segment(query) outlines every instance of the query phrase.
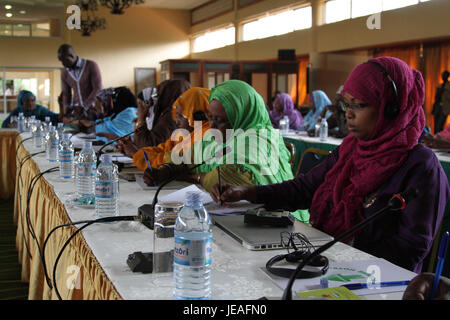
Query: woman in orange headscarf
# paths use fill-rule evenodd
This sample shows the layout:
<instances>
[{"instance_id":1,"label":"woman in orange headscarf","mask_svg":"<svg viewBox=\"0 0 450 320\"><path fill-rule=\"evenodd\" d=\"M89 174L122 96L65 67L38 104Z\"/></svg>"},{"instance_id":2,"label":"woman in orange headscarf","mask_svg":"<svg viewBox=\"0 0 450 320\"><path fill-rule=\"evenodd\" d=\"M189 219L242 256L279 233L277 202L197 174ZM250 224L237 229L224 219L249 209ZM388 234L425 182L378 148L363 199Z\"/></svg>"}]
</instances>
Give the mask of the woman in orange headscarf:
<instances>
[{"instance_id":1,"label":"woman in orange headscarf","mask_svg":"<svg viewBox=\"0 0 450 320\"><path fill-rule=\"evenodd\" d=\"M198 87L194 87L183 93L174 103L172 107L172 116L178 129L184 129L177 131L178 135L174 135L165 142L153 147L144 147L138 150L133 156L133 162L136 167L144 171L148 166L144 156L145 151L152 169L170 160L170 153L178 143L189 143L189 146L198 141L194 139L202 138L204 133L209 129L208 114L209 98L210 90ZM202 135L194 134L194 121L202 121L202 127L201 125ZM190 135L189 139L186 135ZM176 139L172 140L173 136Z\"/></svg>"}]
</instances>

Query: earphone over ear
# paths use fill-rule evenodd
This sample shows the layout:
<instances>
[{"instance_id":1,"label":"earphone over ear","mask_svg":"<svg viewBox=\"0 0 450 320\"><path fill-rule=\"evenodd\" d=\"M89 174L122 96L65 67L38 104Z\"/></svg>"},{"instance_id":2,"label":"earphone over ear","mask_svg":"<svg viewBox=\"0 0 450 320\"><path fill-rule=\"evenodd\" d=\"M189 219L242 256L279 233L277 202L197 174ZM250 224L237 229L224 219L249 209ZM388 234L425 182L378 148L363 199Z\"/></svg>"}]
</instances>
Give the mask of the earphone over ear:
<instances>
[{"instance_id":1,"label":"earphone over ear","mask_svg":"<svg viewBox=\"0 0 450 320\"><path fill-rule=\"evenodd\" d=\"M395 119L398 115L400 111L400 106L398 102L398 98L397 89L396 85L392 78L388 72L382 65L377 62L373 61L368 61L365 63L371 64L375 66L380 70L382 71L389 81L391 85L393 93L393 101L391 101L387 102L384 111L384 117L391 120Z\"/></svg>"},{"instance_id":2,"label":"earphone over ear","mask_svg":"<svg viewBox=\"0 0 450 320\"><path fill-rule=\"evenodd\" d=\"M275 275L286 278L290 278L295 270L291 269L277 267L273 267L274 264L285 259L289 262L296 263L294 262L299 262L299 263L309 255L309 252L301 251L296 251L286 254L278 255L272 258L266 263L266 267L267 271ZM329 263L328 259L324 256L319 255L312 260L308 265L316 267L321 267L321 270L315 271L302 270L296 275L296 279L304 279L318 277L323 275L327 272L329 267Z\"/></svg>"}]
</instances>

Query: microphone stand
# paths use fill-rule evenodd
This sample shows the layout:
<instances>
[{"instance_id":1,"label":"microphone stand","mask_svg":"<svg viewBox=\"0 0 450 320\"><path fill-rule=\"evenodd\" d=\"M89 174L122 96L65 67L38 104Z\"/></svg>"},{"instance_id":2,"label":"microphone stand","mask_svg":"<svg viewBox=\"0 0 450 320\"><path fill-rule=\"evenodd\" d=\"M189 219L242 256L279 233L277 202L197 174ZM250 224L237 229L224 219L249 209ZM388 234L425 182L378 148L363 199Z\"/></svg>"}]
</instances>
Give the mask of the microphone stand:
<instances>
[{"instance_id":1,"label":"microphone stand","mask_svg":"<svg viewBox=\"0 0 450 320\"><path fill-rule=\"evenodd\" d=\"M112 140L101 147L97 153L99 155L103 154L101 153L104 148L110 145L127 137L131 135L140 131L140 128L138 128L138 129L118 138Z\"/></svg>"},{"instance_id":2,"label":"microphone stand","mask_svg":"<svg viewBox=\"0 0 450 320\"><path fill-rule=\"evenodd\" d=\"M282 296L282 300L292 300L292 287L297 275L311 260L319 255L331 247L336 243L348 237L354 233L374 220L380 217L386 213L392 210L396 211L403 210L405 207L407 202L417 197L419 191L415 188L411 188L402 194L394 194L393 196L389 201L387 206L381 209L366 219L357 224L347 231L333 240L327 243L319 248L313 252L298 265L296 269L291 276Z\"/></svg>"},{"instance_id":3,"label":"microphone stand","mask_svg":"<svg viewBox=\"0 0 450 320\"><path fill-rule=\"evenodd\" d=\"M149 205L145 205L141 206L139 211L139 215L143 215L146 221L153 221L154 214L154 210L158 200L158 196L163 187L169 183L173 181L181 175L185 174L218 157L216 153L216 155L212 157L208 160L204 161L199 164L187 169L188 171L178 172L173 176L160 184L155 193L152 203L148 209ZM222 151L222 157L229 152L229 147L225 147ZM151 222L149 228L152 229Z\"/></svg>"}]
</instances>

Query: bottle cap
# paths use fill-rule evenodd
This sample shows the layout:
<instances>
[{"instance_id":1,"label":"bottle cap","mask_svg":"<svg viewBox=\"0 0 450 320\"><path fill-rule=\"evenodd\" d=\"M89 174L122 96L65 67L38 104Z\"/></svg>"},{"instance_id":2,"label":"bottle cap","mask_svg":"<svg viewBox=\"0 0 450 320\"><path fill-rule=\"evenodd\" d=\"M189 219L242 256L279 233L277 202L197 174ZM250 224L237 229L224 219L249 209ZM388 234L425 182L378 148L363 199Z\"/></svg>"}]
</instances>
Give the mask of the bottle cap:
<instances>
[{"instance_id":1,"label":"bottle cap","mask_svg":"<svg viewBox=\"0 0 450 320\"><path fill-rule=\"evenodd\" d=\"M84 149L91 149L92 147L92 142L90 141L85 141L84 144Z\"/></svg>"},{"instance_id":2,"label":"bottle cap","mask_svg":"<svg viewBox=\"0 0 450 320\"><path fill-rule=\"evenodd\" d=\"M104 163L102 162L107 163L112 163L112 156L109 154L103 154L101 157L101 162Z\"/></svg>"},{"instance_id":3,"label":"bottle cap","mask_svg":"<svg viewBox=\"0 0 450 320\"><path fill-rule=\"evenodd\" d=\"M57 123L58 128L64 127L64 123L59 122L58 125Z\"/></svg>"},{"instance_id":4,"label":"bottle cap","mask_svg":"<svg viewBox=\"0 0 450 320\"><path fill-rule=\"evenodd\" d=\"M56 131L56 130L55 126L51 126L53 125L49 126L49 130L52 131Z\"/></svg>"},{"instance_id":5,"label":"bottle cap","mask_svg":"<svg viewBox=\"0 0 450 320\"><path fill-rule=\"evenodd\" d=\"M200 204L202 203L201 194L200 192L194 191L190 191L186 193L186 204L194 205L195 204Z\"/></svg>"},{"instance_id":6,"label":"bottle cap","mask_svg":"<svg viewBox=\"0 0 450 320\"><path fill-rule=\"evenodd\" d=\"M48 116L46 116L45 119L46 122L49 122L50 121L50 117Z\"/></svg>"},{"instance_id":7,"label":"bottle cap","mask_svg":"<svg viewBox=\"0 0 450 320\"><path fill-rule=\"evenodd\" d=\"M63 135L63 139L66 140L70 140L71 136L71 134L69 133L64 133Z\"/></svg>"}]
</instances>

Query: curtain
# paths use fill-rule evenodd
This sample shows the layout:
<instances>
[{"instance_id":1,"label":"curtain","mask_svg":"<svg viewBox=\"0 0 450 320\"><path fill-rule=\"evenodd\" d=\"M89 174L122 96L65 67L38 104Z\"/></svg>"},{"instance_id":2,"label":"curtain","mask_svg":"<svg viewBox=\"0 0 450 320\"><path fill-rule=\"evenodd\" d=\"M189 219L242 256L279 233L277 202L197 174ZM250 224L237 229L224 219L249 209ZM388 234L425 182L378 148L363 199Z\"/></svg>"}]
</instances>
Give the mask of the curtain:
<instances>
[{"instance_id":1,"label":"curtain","mask_svg":"<svg viewBox=\"0 0 450 320\"><path fill-rule=\"evenodd\" d=\"M397 47L389 48L385 48L377 49L374 54L374 57L387 56L398 58L406 62L411 68L419 70L419 45L412 45L410 46Z\"/></svg>"},{"instance_id":2,"label":"curtain","mask_svg":"<svg viewBox=\"0 0 450 320\"><path fill-rule=\"evenodd\" d=\"M309 57L298 58L299 64L299 70L298 89L298 93L299 97L298 100L298 104L299 106L310 103L309 102L309 95L307 92L307 69L309 61Z\"/></svg>"}]
</instances>

